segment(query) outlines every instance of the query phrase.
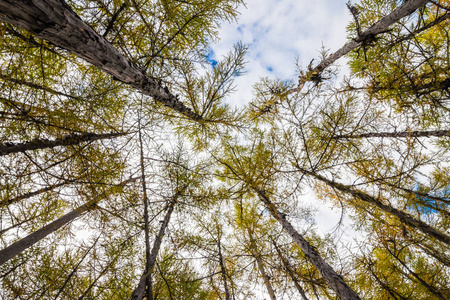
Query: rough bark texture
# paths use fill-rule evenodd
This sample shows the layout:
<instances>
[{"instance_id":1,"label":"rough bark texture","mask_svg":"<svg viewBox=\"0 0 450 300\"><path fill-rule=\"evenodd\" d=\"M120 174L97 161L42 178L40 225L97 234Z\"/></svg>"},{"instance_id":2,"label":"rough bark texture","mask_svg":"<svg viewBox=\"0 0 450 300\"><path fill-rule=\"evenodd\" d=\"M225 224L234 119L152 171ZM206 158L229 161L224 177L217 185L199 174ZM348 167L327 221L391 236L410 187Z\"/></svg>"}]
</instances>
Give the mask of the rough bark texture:
<instances>
[{"instance_id":1,"label":"rough bark texture","mask_svg":"<svg viewBox=\"0 0 450 300\"><path fill-rule=\"evenodd\" d=\"M387 138L392 137L396 138L419 137L435 137L450 136L450 130L438 130L434 131L415 131L393 132L374 132L359 134L337 135L331 138L336 139L345 139L368 138L372 137L377 138L382 138L386 137Z\"/></svg>"},{"instance_id":2,"label":"rough bark texture","mask_svg":"<svg viewBox=\"0 0 450 300\"><path fill-rule=\"evenodd\" d=\"M96 140L109 139L124 135L126 133L112 133L104 134L86 133L81 134L76 134L68 135L58 139L52 140L47 140L43 139L39 140L35 140L28 142L14 144L12 143L8 143L0 144L0 156L8 155L8 154L40 149L49 149L59 146L63 146L74 145L79 144L83 142L95 141Z\"/></svg>"},{"instance_id":3,"label":"rough bark texture","mask_svg":"<svg viewBox=\"0 0 450 300\"><path fill-rule=\"evenodd\" d=\"M308 71L306 75L301 77L299 81L299 85L295 88L290 90L288 93L300 92L306 82L311 80L311 77L316 76L336 61L348 53L361 45L364 40L370 37L373 37L385 31L393 24L403 18L413 13L417 9L423 6L429 2L429 0L409 0L404 2L388 15L384 17L369 28L361 33L357 38L348 42L338 50L330 55L314 68L312 70Z\"/></svg>"},{"instance_id":4,"label":"rough bark texture","mask_svg":"<svg viewBox=\"0 0 450 300\"><path fill-rule=\"evenodd\" d=\"M176 196L169 205L167 212L162 223L158 234L155 239L153 246L146 269L131 297L132 300L139 300L143 299L147 284L147 278L150 277L153 271L162 241L165 231L168 226L172 212L173 212L176 201Z\"/></svg>"},{"instance_id":5,"label":"rough bark texture","mask_svg":"<svg viewBox=\"0 0 450 300\"><path fill-rule=\"evenodd\" d=\"M303 300L308 300L308 299L304 290L300 285L295 275L295 273L292 269L288 261L283 255L281 251L275 241L273 241L273 244L276 250L278 255L284 266L288 274L293 282L295 287L302 297Z\"/></svg>"},{"instance_id":6,"label":"rough bark texture","mask_svg":"<svg viewBox=\"0 0 450 300\"><path fill-rule=\"evenodd\" d=\"M36 243L50 234L54 232L63 226L69 223L86 212L95 208L98 202L104 198L104 197L99 198L94 201L90 201L61 217L47 225L41 228L9 246L5 248L0 251L0 265L1 265ZM119 186L125 186L126 184L136 180L136 178L131 178L119 184Z\"/></svg>"},{"instance_id":7,"label":"rough bark texture","mask_svg":"<svg viewBox=\"0 0 450 300\"><path fill-rule=\"evenodd\" d=\"M123 55L102 36L96 32L76 15L70 7L62 0L0 0L0 20L17 26L33 33L39 38L44 39L62 48L96 66L120 81L130 85L145 94L151 96L157 101L194 120L201 120L200 116L187 107L172 94L167 87L162 87L157 80L146 75L144 71L135 65Z\"/></svg>"},{"instance_id":8,"label":"rough bark texture","mask_svg":"<svg viewBox=\"0 0 450 300\"><path fill-rule=\"evenodd\" d=\"M418 229L424 233L437 239L449 245L450 245L450 236L443 233L423 222L402 211L396 209L389 205L385 204L378 199L365 193L361 191L334 181L328 179L318 174L302 169L301 168L301 172L310 175L319 180L340 191L351 195L367 203L369 203L377 207L383 211L395 216L404 224L411 227Z\"/></svg>"},{"instance_id":9,"label":"rough bark texture","mask_svg":"<svg viewBox=\"0 0 450 300\"><path fill-rule=\"evenodd\" d=\"M322 276L341 299L347 300L355 300L360 298L345 282L341 276L337 273L334 270L321 256L313 246L301 235L297 232L290 222L286 219L284 214L280 213L275 206L265 194L259 190L255 190L259 195L261 199L274 218L281 224L283 228L292 238L304 253L308 260L315 266Z\"/></svg>"}]
</instances>

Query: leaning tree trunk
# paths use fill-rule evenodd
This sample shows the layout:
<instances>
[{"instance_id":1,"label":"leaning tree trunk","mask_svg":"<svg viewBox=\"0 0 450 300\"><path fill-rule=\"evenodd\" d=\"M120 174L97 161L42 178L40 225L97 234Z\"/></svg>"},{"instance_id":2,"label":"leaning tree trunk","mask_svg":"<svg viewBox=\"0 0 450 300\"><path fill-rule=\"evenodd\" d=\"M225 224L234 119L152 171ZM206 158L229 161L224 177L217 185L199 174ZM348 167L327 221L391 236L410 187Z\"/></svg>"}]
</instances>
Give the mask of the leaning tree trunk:
<instances>
[{"instance_id":1,"label":"leaning tree trunk","mask_svg":"<svg viewBox=\"0 0 450 300\"><path fill-rule=\"evenodd\" d=\"M9 23L31 32L39 38L44 39L62 48L92 64L121 81L132 86L147 95L151 96L157 101L194 120L201 120L200 116L187 107L171 92L154 78L147 76L144 71L123 55L102 36L97 33L87 24L62 0L0 0L0 21Z\"/></svg>"},{"instance_id":2,"label":"leaning tree trunk","mask_svg":"<svg viewBox=\"0 0 450 300\"><path fill-rule=\"evenodd\" d=\"M404 2L388 15L381 19L365 31L359 33L358 37L349 41L342 47L338 50L330 55L316 66L316 67L308 71L305 75L300 77L298 86L288 91L288 93L300 92L307 81L310 81L314 78L320 78L320 74L328 67L346 54L360 46L366 39L377 35L386 31L393 24L403 18L413 13L417 9L427 4L430 0L409 0Z\"/></svg>"},{"instance_id":3,"label":"leaning tree trunk","mask_svg":"<svg viewBox=\"0 0 450 300\"><path fill-rule=\"evenodd\" d=\"M131 297L132 300L142 300L146 289L147 283L148 278L150 278L156 263L156 259L159 252L162 241L165 231L168 226L176 201L177 196L175 196L169 205L167 212L162 223L158 234L155 239L152 250L150 255L149 260L146 265L146 269L143 274L136 289L134 291Z\"/></svg>"},{"instance_id":4,"label":"leaning tree trunk","mask_svg":"<svg viewBox=\"0 0 450 300\"><path fill-rule=\"evenodd\" d=\"M0 144L0 156L8 155L9 154L28 151L42 149L51 149L55 147L62 146L76 145L85 142L89 142L98 140L109 139L125 135L127 133L112 133L104 134L86 133L81 134L73 134L69 135L53 140L40 139L22 143L15 144L13 143L8 143Z\"/></svg>"},{"instance_id":5,"label":"leaning tree trunk","mask_svg":"<svg viewBox=\"0 0 450 300\"><path fill-rule=\"evenodd\" d=\"M420 137L435 137L450 136L450 130L436 130L434 131L414 131L392 132L374 132L358 134L346 134L333 136L332 139L348 139L369 138L388 138L392 137L397 138Z\"/></svg>"},{"instance_id":6,"label":"leaning tree trunk","mask_svg":"<svg viewBox=\"0 0 450 300\"><path fill-rule=\"evenodd\" d=\"M341 299L355 300L360 298L345 282L341 276L324 260L318 252L292 225L285 217L285 215L279 212L275 206L270 200L265 193L256 188L253 188L272 215L282 226L284 230L289 234L304 253L306 257L316 269L320 272L322 276Z\"/></svg>"},{"instance_id":7,"label":"leaning tree trunk","mask_svg":"<svg viewBox=\"0 0 450 300\"><path fill-rule=\"evenodd\" d=\"M308 171L303 169L299 169L302 173L307 174L313 177L342 192L349 194L362 201L368 203L377 207L383 211L392 215L398 218L402 223L406 225L417 229L428 235L433 237L442 242L450 246L450 236L449 236L430 226L424 222L415 218L408 214L382 202L378 199L361 191L334 181L328 179L316 173Z\"/></svg>"},{"instance_id":8,"label":"leaning tree trunk","mask_svg":"<svg viewBox=\"0 0 450 300\"><path fill-rule=\"evenodd\" d=\"M259 253L257 249L256 244L251 231L250 228L246 228L249 235L251 247L252 256L255 258L257 265L259 271L271 299L272 300L276 300L275 292L270 282L270 278L267 274L264 267L264 264L261 258L261 254Z\"/></svg>"},{"instance_id":9,"label":"leaning tree trunk","mask_svg":"<svg viewBox=\"0 0 450 300\"><path fill-rule=\"evenodd\" d=\"M55 189L64 185L68 184L70 181L64 181L59 183L55 184L30 192L11 198L3 200L0 203L0 207L9 205L17 202L21 200L30 198L34 196L36 196Z\"/></svg>"},{"instance_id":10,"label":"leaning tree trunk","mask_svg":"<svg viewBox=\"0 0 450 300\"><path fill-rule=\"evenodd\" d=\"M295 275L295 273L292 269L288 261L283 255L281 251L275 241L274 239L272 242L276 250L278 255L284 266L288 274L292 281L293 281L294 285L302 297L303 300L308 300L308 299L304 290L300 285Z\"/></svg>"},{"instance_id":11,"label":"leaning tree trunk","mask_svg":"<svg viewBox=\"0 0 450 300\"><path fill-rule=\"evenodd\" d=\"M88 202L54 221L40 229L0 251L0 266L6 262L39 241L47 236L52 233L56 231L63 226L69 223L81 215L85 212L93 209L96 207L96 203Z\"/></svg>"},{"instance_id":12,"label":"leaning tree trunk","mask_svg":"<svg viewBox=\"0 0 450 300\"><path fill-rule=\"evenodd\" d=\"M227 277L225 265L221 249L220 236L218 239L218 248L219 262L221 270L221 273L224 285L225 295L225 299L227 300L231 300L231 296L229 291L227 281Z\"/></svg>"},{"instance_id":13,"label":"leaning tree trunk","mask_svg":"<svg viewBox=\"0 0 450 300\"><path fill-rule=\"evenodd\" d=\"M96 208L97 207L97 203L105 197L104 196L94 201L90 201L70 212L61 217L47 225L5 248L0 251L0 266L5 263L12 258L19 254L44 238L50 234L56 231L63 226L68 224L75 219L82 215L83 213ZM124 186L127 184L136 180L136 178L131 178L119 184L119 186Z\"/></svg>"}]
</instances>

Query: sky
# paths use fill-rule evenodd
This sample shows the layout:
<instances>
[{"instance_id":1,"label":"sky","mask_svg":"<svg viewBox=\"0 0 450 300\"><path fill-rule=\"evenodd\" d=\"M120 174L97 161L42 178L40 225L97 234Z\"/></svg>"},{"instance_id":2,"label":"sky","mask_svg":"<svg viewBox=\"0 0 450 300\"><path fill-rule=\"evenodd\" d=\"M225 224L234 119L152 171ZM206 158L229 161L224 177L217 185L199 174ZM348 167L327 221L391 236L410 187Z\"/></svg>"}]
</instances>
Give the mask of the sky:
<instances>
[{"instance_id":1,"label":"sky","mask_svg":"<svg viewBox=\"0 0 450 300\"><path fill-rule=\"evenodd\" d=\"M251 101L252 97L252 87L261 77L278 78L285 80L296 80L296 57L304 68L308 65L313 58L318 63L322 47L335 51L346 43L346 26L352 19L346 5L347 0L246 0L246 7L240 7L240 15L237 22L229 23L223 23L219 32L220 42L211 45L211 51L208 57L211 65L229 52L234 44L240 41L248 46L249 50L246 56L246 74L236 79L237 92L228 98L227 102L233 106L241 106ZM318 234L333 233L341 217L340 210L333 209L323 202L318 202L311 193L310 201L318 210L316 217ZM344 231L350 240L354 233L348 226ZM349 223L347 217L343 223ZM346 64L341 59L341 65Z\"/></svg>"},{"instance_id":2,"label":"sky","mask_svg":"<svg viewBox=\"0 0 450 300\"><path fill-rule=\"evenodd\" d=\"M246 0L246 7L242 6L238 9L241 13L237 23L223 23L219 32L220 42L211 45L211 51L209 57L211 61L218 60L229 52L233 45L241 41L249 47L246 59L246 74L235 81L238 91L226 101L231 104L239 106L250 102L252 97L252 86L260 77L280 78L284 80L296 80L296 67L295 62L297 57L303 68L307 66L313 58L318 62L322 46L334 52L346 42L346 26L351 21L351 16L346 6L346 0Z\"/></svg>"}]
</instances>

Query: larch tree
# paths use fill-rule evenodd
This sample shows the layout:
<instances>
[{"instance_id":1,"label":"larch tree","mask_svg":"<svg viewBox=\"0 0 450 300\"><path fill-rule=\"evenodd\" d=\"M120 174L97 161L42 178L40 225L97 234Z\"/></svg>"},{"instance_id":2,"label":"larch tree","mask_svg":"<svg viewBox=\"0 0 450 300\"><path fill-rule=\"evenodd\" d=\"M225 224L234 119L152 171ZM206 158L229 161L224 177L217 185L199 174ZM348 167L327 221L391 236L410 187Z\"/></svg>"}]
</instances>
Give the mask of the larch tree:
<instances>
[{"instance_id":1,"label":"larch tree","mask_svg":"<svg viewBox=\"0 0 450 300\"><path fill-rule=\"evenodd\" d=\"M236 20L242 0L0 0L0 297L7 299L260 299L447 299L449 294L450 260L449 208L450 204L450 93L449 64L450 2L446 0L364 0L346 5L353 21L347 26L348 38L337 51L324 51L319 61L298 69L298 79L262 78L254 85L254 97L248 106L233 109L226 101L236 90L234 78L245 74L245 55L249 46L238 43L224 57L211 65L209 44L217 40L219 24ZM322 235L314 220L315 208L322 205L341 210L341 220L333 234ZM342 78L336 65L345 56L351 73ZM347 243L334 235L351 227L354 241Z\"/></svg>"}]
</instances>

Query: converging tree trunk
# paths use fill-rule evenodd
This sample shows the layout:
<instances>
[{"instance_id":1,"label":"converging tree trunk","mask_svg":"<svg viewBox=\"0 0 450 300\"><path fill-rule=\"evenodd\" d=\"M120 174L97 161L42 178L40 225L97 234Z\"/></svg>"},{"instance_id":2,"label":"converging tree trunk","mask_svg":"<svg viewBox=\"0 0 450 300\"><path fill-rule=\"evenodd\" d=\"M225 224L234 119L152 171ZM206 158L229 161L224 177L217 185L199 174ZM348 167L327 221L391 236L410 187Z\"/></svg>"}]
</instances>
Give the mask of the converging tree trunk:
<instances>
[{"instance_id":1,"label":"converging tree trunk","mask_svg":"<svg viewBox=\"0 0 450 300\"><path fill-rule=\"evenodd\" d=\"M351 195L358 199L375 206L385 212L397 217L402 223L406 225L417 229L428 235L433 237L450 246L450 236L443 233L438 230L402 211L398 210L391 206L383 203L381 200L376 198L361 191L334 181L328 179L316 173L302 169L299 169L302 173L307 174L315 178L340 191Z\"/></svg>"},{"instance_id":2,"label":"converging tree trunk","mask_svg":"<svg viewBox=\"0 0 450 300\"><path fill-rule=\"evenodd\" d=\"M450 136L450 130L437 130L433 131L415 131L393 132L374 132L359 134L351 134L337 135L332 137L332 139L347 139L368 138L382 138L386 137L387 138L392 137L397 138L420 137L435 137Z\"/></svg>"},{"instance_id":3,"label":"converging tree trunk","mask_svg":"<svg viewBox=\"0 0 450 300\"><path fill-rule=\"evenodd\" d=\"M227 274L225 266L224 259L222 253L221 247L220 236L217 243L218 247L219 262L221 270L221 273L223 281L225 293L225 299L227 300L231 300L231 296L228 288L227 279Z\"/></svg>"},{"instance_id":4,"label":"converging tree trunk","mask_svg":"<svg viewBox=\"0 0 450 300\"><path fill-rule=\"evenodd\" d=\"M261 257L261 253L258 250L252 232L249 227L247 230L249 236L251 248L250 250L253 257L255 258L258 269L271 299L272 300L276 300L275 292L270 281L270 277L267 273L264 267L264 264Z\"/></svg>"},{"instance_id":5,"label":"converging tree trunk","mask_svg":"<svg viewBox=\"0 0 450 300\"><path fill-rule=\"evenodd\" d=\"M307 258L317 269L330 286L342 300L351 300L360 299L360 297L348 286L340 275L325 261L314 247L299 233L295 229L290 222L286 219L284 214L280 213L264 192L260 191L259 189L253 188L258 194L260 198L275 219L281 224L283 229L288 233L304 253Z\"/></svg>"},{"instance_id":6,"label":"converging tree trunk","mask_svg":"<svg viewBox=\"0 0 450 300\"><path fill-rule=\"evenodd\" d=\"M146 265L146 269L143 274L136 289L134 291L131 297L132 300L139 300L143 299L144 294L146 290L147 283L147 278L151 278L156 261L157 256L159 252L165 232L165 231L168 226L175 204L177 200L177 194L172 200L169 205L166 214L159 230L158 234L155 239L148 263ZM152 295L147 298L151 299ZM148 287L151 291L152 288ZM151 279L150 284L151 286Z\"/></svg>"},{"instance_id":7,"label":"converging tree trunk","mask_svg":"<svg viewBox=\"0 0 450 300\"><path fill-rule=\"evenodd\" d=\"M289 276L294 284L295 287L300 294L303 300L308 300L308 299L304 290L300 285L297 278L296 278L294 270L293 270L288 261L284 256L278 246L274 239L273 241L272 239L272 245L273 243L275 249Z\"/></svg>"},{"instance_id":8,"label":"converging tree trunk","mask_svg":"<svg viewBox=\"0 0 450 300\"><path fill-rule=\"evenodd\" d=\"M66 225L86 212L96 208L98 202L107 196L104 196L98 199L90 201L70 212L61 217L47 225L5 248L0 251L0 265L1 265L30 247L44 238L50 234L56 231L63 226ZM136 180L136 178L131 178L119 184L118 186L124 186L127 184Z\"/></svg>"},{"instance_id":9,"label":"converging tree trunk","mask_svg":"<svg viewBox=\"0 0 450 300\"><path fill-rule=\"evenodd\" d=\"M39 38L44 39L62 48L92 64L121 81L152 97L161 104L165 105L194 120L201 120L200 116L187 107L172 94L167 87L163 87L156 79L148 76L138 67L123 55L101 35L96 32L88 25L62 0L26 0L22 1L10 0L0 0L0 20L17 26L33 33Z\"/></svg>"},{"instance_id":10,"label":"converging tree trunk","mask_svg":"<svg viewBox=\"0 0 450 300\"><path fill-rule=\"evenodd\" d=\"M89 142L98 140L109 139L125 135L127 133L112 133L104 134L86 133L81 134L75 134L69 135L53 140L40 139L22 143L15 144L9 143L0 144L0 156L8 155L8 154L28 151L42 149L50 149L59 146L64 146L75 145L79 144L83 142Z\"/></svg>"},{"instance_id":11,"label":"converging tree trunk","mask_svg":"<svg viewBox=\"0 0 450 300\"><path fill-rule=\"evenodd\" d=\"M346 54L360 46L367 38L375 37L377 35L386 31L393 24L403 18L413 13L417 9L431 1L427 0L409 0L404 2L389 14L381 19L366 30L360 33L358 37L349 41L337 51L333 53L323 60L315 67L307 72L305 75L300 77L298 86L288 91L288 93L300 92L307 81L310 81L314 78L320 78L320 74L328 67Z\"/></svg>"}]
</instances>

